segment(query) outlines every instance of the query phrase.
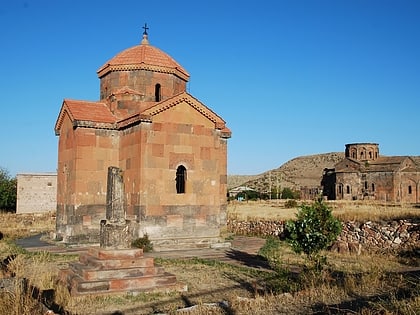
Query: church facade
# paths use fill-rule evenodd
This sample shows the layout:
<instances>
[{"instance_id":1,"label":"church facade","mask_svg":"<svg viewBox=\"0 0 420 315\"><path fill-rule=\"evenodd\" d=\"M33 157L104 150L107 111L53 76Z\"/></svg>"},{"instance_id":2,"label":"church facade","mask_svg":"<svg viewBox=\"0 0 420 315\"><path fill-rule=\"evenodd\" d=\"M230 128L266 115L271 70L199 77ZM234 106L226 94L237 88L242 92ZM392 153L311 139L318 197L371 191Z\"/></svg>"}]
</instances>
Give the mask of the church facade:
<instances>
[{"instance_id":1,"label":"church facade","mask_svg":"<svg viewBox=\"0 0 420 315\"><path fill-rule=\"evenodd\" d=\"M55 134L59 137L57 183L57 237L67 243L98 243L100 222L105 216L108 166L115 166L122 169L125 189L126 218L130 223L135 238L147 235L156 248L174 248L178 246L205 247L219 241L220 231L226 223L227 191L227 139L232 136L223 119L208 107L186 91L189 73L169 55L150 44L146 28L141 43L121 52L105 63L97 72L100 82L100 101L64 100L55 126Z\"/></svg>"},{"instance_id":2,"label":"church facade","mask_svg":"<svg viewBox=\"0 0 420 315\"><path fill-rule=\"evenodd\" d=\"M353 143L345 145L345 158L336 164L334 169L325 169L324 172L322 182L324 196L331 200L377 200L386 202L403 203L420 203L420 158L412 156L381 156L379 153L379 145L375 143Z\"/></svg>"}]
</instances>

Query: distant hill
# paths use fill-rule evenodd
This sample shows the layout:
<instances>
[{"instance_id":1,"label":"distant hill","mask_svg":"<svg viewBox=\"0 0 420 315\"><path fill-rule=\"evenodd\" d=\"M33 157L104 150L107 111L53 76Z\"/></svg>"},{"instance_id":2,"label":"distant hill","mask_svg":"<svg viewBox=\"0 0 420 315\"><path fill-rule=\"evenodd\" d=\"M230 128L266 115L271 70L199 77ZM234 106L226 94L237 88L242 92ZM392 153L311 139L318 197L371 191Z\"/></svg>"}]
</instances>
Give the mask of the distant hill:
<instances>
[{"instance_id":1,"label":"distant hill","mask_svg":"<svg viewBox=\"0 0 420 315\"><path fill-rule=\"evenodd\" d=\"M333 153L328 153L304 156L295 158L287 162L276 169L270 170L258 175L248 176L250 175L228 175L228 189L240 186L247 186L261 192L265 191L269 191L270 183L272 188L279 186L280 189L286 187L298 189L303 186L314 187L320 186L323 170L326 168L333 168L335 164L344 158L344 152L331 152Z\"/></svg>"}]
</instances>

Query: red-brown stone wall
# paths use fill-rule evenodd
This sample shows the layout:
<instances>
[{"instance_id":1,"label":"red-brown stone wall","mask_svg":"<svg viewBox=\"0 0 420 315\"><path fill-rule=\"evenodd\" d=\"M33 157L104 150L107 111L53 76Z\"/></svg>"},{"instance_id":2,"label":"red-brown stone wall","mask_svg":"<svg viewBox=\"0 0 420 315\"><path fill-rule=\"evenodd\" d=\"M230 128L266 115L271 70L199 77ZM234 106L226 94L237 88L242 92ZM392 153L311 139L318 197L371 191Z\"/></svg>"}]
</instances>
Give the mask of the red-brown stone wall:
<instances>
[{"instance_id":1,"label":"red-brown stone wall","mask_svg":"<svg viewBox=\"0 0 420 315\"><path fill-rule=\"evenodd\" d=\"M390 171L386 172L377 172L353 173L349 172L336 174L336 200L352 200L356 199L358 200L367 199L384 201L389 202L393 201L393 202L416 203L420 202L420 174L417 172L395 172ZM350 193L347 193L346 185L350 185ZM341 194L338 186L342 185Z\"/></svg>"},{"instance_id":2,"label":"red-brown stone wall","mask_svg":"<svg viewBox=\"0 0 420 315\"><path fill-rule=\"evenodd\" d=\"M100 100L105 99L112 94L123 87L127 87L136 91L142 95L141 101L148 102L155 101L155 84L161 84L161 100L167 99L186 90L186 81L174 75L165 73L154 72L146 70L132 70L130 71L114 71L109 73L100 79Z\"/></svg>"},{"instance_id":3,"label":"red-brown stone wall","mask_svg":"<svg viewBox=\"0 0 420 315\"><path fill-rule=\"evenodd\" d=\"M402 201L408 203L419 203L420 201L420 174L416 172L403 172L401 175L401 187L400 185L401 195Z\"/></svg>"},{"instance_id":4,"label":"red-brown stone wall","mask_svg":"<svg viewBox=\"0 0 420 315\"><path fill-rule=\"evenodd\" d=\"M147 233L156 247L171 247L187 242L207 245L218 241L221 226L226 225L227 153L227 140L220 138L221 132L215 129L215 123L184 101L152 117L152 122L143 122L119 131L79 127L75 129L68 118L62 124L59 148L59 180L60 184L57 211L61 211L57 225L57 232L63 234L68 242L94 242L98 240L100 220L104 219L106 209L107 169L110 165L122 168L123 173L127 210L127 219L131 220L136 236L140 237ZM176 193L176 171L181 164L187 169L185 193Z\"/></svg>"},{"instance_id":5,"label":"red-brown stone wall","mask_svg":"<svg viewBox=\"0 0 420 315\"><path fill-rule=\"evenodd\" d=\"M129 128L123 132L121 139L120 164L124 171L124 176L129 214L135 217L140 226L138 234L147 233L153 241L157 242L161 239L179 238L218 237L220 232L220 225L225 223L225 218L226 198L227 179L226 141L220 139L220 132L214 129L214 123L205 117L187 103L182 103L153 117L153 123L142 123L136 127ZM179 165L185 166L187 170L185 193L179 195L176 190L176 170Z\"/></svg>"},{"instance_id":6,"label":"red-brown stone wall","mask_svg":"<svg viewBox=\"0 0 420 315\"><path fill-rule=\"evenodd\" d=\"M120 135L121 139L120 146L120 155L119 166L124 172L124 180L126 197L127 211L127 215L131 218L136 215L135 210L140 202L140 184L143 178L143 171L141 167L144 156L144 147L142 143L145 133L142 129L150 124L146 123L135 126L122 131Z\"/></svg>"},{"instance_id":7,"label":"red-brown stone wall","mask_svg":"<svg viewBox=\"0 0 420 315\"><path fill-rule=\"evenodd\" d=\"M395 189L395 174L392 172L370 172L365 174L365 177L362 179L361 186L363 189L365 196L371 196L370 200L371 199L379 200L384 201L398 201ZM372 183L375 186L373 191Z\"/></svg>"},{"instance_id":8,"label":"red-brown stone wall","mask_svg":"<svg viewBox=\"0 0 420 315\"><path fill-rule=\"evenodd\" d=\"M118 150L119 138L117 132L113 131L89 128L73 128L70 119L66 116L60 130L58 154L57 187L57 233L65 235L69 240L73 236L79 241L76 235L82 234L87 235L89 230L94 230L99 227L100 220L105 217L106 191L106 176L108 167L118 165Z\"/></svg>"}]
</instances>

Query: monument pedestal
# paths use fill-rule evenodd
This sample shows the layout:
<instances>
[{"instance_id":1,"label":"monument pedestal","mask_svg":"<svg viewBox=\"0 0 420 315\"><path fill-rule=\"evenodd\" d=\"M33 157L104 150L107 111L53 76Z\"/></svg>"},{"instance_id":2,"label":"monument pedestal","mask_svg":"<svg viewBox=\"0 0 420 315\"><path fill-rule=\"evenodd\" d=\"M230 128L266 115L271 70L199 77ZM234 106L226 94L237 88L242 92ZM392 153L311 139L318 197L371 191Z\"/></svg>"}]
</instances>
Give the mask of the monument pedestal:
<instances>
[{"instance_id":1,"label":"monument pedestal","mask_svg":"<svg viewBox=\"0 0 420 315\"><path fill-rule=\"evenodd\" d=\"M100 238L100 248L93 247L79 256L79 262L70 263L68 269L59 271L60 280L67 285L72 295L91 294L123 293L147 291L153 291L186 290L177 283L175 275L165 272L162 267L154 265L154 259L150 257L144 257L142 249L131 249L131 240L130 224L125 220L124 199L124 189L121 169L114 167L108 167L107 196L106 219L101 221Z\"/></svg>"},{"instance_id":2,"label":"monument pedestal","mask_svg":"<svg viewBox=\"0 0 420 315\"><path fill-rule=\"evenodd\" d=\"M79 258L79 262L70 263L69 268L61 271L59 275L62 282L67 284L71 295L96 294L123 293L130 293L146 291L185 291L186 288L177 283L176 276L164 271L163 267L155 266L153 257L143 257L143 249L112 249L90 248L87 253L80 254Z\"/></svg>"}]
</instances>

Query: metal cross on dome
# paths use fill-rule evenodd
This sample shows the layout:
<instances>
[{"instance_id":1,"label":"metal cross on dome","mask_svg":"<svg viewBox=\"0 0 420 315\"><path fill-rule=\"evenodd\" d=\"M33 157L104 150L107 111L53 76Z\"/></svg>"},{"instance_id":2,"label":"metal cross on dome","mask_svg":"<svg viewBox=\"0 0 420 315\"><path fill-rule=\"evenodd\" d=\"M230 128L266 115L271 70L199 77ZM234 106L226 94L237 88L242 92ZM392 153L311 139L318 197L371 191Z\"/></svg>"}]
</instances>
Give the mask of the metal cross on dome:
<instances>
[{"instance_id":1,"label":"metal cross on dome","mask_svg":"<svg viewBox=\"0 0 420 315\"><path fill-rule=\"evenodd\" d=\"M143 35L148 35L147 30L150 28L146 26L148 25L147 24L146 22L142 28L144 29Z\"/></svg>"}]
</instances>

